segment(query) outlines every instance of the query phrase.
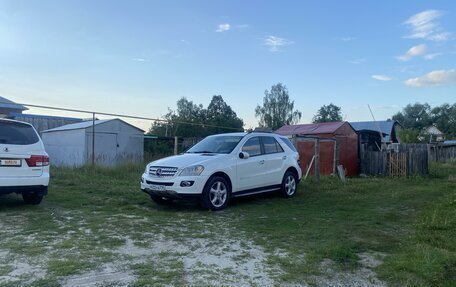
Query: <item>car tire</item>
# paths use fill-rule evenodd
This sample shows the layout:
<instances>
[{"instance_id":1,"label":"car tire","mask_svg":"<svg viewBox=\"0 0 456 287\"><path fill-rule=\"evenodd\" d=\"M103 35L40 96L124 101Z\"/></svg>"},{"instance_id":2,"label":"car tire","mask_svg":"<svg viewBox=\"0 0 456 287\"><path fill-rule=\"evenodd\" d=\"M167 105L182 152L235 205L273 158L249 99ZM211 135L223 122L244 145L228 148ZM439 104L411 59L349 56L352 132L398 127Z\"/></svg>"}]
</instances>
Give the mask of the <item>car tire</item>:
<instances>
[{"instance_id":1,"label":"car tire","mask_svg":"<svg viewBox=\"0 0 456 287\"><path fill-rule=\"evenodd\" d=\"M171 203L172 203L172 199L164 198L164 197L153 194L150 194L151 199L157 204L162 205L167 205Z\"/></svg>"},{"instance_id":2,"label":"car tire","mask_svg":"<svg viewBox=\"0 0 456 287\"><path fill-rule=\"evenodd\" d=\"M293 172L289 171L287 171L283 177L281 191L284 197L289 198L293 197L296 193L298 184L297 176Z\"/></svg>"},{"instance_id":3,"label":"car tire","mask_svg":"<svg viewBox=\"0 0 456 287\"><path fill-rule=\"evenodd\" d=\"M22 193L22 196L25 204L37 205L40 204L44 196L36 193Z\"/></svg>"},{"instance_id":4,"label":"car tire","mask_svg":"<svg viewBox=\"0 0 456 287\"><path fill-rule=\"evenodd\" d=\"M204 188L202 195L202 201L203 207L216 211L224 209L228 204L231 194L231 190L230 186L225 178L218 176L214 176L209 179Z\"/></svg>"}]
</instances>

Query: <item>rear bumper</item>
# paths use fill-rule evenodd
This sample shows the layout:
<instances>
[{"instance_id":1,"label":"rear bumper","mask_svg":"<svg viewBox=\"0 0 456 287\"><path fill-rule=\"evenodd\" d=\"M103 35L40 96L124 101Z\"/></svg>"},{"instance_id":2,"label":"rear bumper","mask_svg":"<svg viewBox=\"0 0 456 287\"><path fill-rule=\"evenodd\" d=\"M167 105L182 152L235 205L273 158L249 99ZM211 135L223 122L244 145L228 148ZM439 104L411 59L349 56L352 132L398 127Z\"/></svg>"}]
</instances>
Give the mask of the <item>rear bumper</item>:
<instances>
[{"instance_id":1,"label":"rear bumper","mask_svg":"<svg viewBox=\"0 0 456 287\"><path fill-rule=\"evenodd\" d=\"M34 186L0 186L0 195L8 194L13 193L19 193L23 194L24 193L34 193L42 196L47 195L48 191L48 186L38 185Z\"/></svg>"},{"instance_id":2,"label":"rear bumper","mask_svg":"<svg viewBox=\"0 0 456 287\"><path fill-rule=\"evenodd\" d=\"M47 195L47 189L49 182L49 173L44 173L38 177L18 177L4 178L0 178L0 194L17 193L31 193L35 192L43 195Z\"/></svg>"}]
</instances>

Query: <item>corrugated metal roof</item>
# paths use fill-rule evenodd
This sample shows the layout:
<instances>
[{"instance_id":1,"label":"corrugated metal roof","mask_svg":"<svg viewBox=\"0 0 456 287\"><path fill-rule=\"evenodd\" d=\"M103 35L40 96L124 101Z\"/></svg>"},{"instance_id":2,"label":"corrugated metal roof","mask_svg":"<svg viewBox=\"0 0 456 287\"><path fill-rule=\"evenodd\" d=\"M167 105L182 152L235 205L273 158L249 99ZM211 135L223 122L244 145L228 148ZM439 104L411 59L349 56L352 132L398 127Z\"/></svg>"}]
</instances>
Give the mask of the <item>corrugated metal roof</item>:
<instances>
[{"instance_id":1,"label":"corrugated metal roof","mask_svg":"<svg viewBox=\"0 0 456 287\"><path fill-rule=\"evenodd\" d=\"M43 133L47 132L62 131L68 130L83 129L94 126L92 121L85 121L83 122L71 124L66 125L51 129L43 131ZM95 122L95 126L104 123L111 121L112 119L108 120L96 120Z\"/></svg>"},{"instance_id":2,"label":"corrugated metal roof","mask_svg":"<svg viewBox=\"0 0 456 287\"><path fill-rule=\"evenodd\" d=\"M88 128L93 126L92 121L93 120L88 120L90 121L86 121L79 123L70 124L59 127L56 128L43 131L43 133L49 132L60 131L82 129ZM117 118L113 119L101 120L96 120L95 122L95 126L111 121L115 121L115 120L119 121L136 129L144 133L144 130L141 129L129 123Z\"/></svg>"},{"instance_id":3,"label":"corrugated metal roof","mask_svg":"<svg viewBox=\"0 0 456 287\"><path fill-rule=\"evenodd\" d=\"M362 122L350 122L350 123L355 130L355 131L366 130L370 130L377 131L378 133L379 128L382 133L389 135L391 134L395 123L398 123L395 121L366 121Z\"/></svg>"},{"instance_id":4,"label":"corrugated metal roof","mask_svg":"<svg viewBox=\"0 0 456 287\"><path fill-rule=\"evenodd\" d=\"M27 110L29 109L24 106L19 104L17 104L5 98L0 96L0 108L13 109L22 110Z\"/></svg>"},{"instance_id":5,"label":"corrugated metal roof","mask_svg":"<svg viewBox=\"0 0 456 287\"><path fill-rule=\"evenodd\" d=\"M335 133L340 127L347 122L328 122L326 123L303 124L295 125L286 125L282 127L275 131L277 133L283 135L307 135L324 134L328 134Z\"/></svg>"},{"instance_id":6,"label":"corrugated metal roof","mask_svg":"<svg viewBox=\"0 0 456 287\"><path fill-rule=\"evenodd\" d=\"M78 121L82 122L84 120L79 118L65 117L55 116L41 115L29 114L15 113L11 113L7 116L12 117L16 117L31 118L48 119L67 120Z\"/></svg>"}]
</instances>

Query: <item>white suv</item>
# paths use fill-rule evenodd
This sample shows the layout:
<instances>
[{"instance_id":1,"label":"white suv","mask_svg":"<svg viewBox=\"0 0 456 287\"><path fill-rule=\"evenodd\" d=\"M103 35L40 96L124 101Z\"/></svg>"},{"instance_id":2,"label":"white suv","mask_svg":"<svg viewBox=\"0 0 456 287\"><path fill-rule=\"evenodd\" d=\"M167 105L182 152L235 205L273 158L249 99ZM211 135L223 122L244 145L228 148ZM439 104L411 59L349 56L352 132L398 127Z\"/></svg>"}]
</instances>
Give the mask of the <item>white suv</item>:
<instances>
[{"instance_id":1,"label":"white suv","mask_svg":"<svg viewBox=\"0 0 456 287\"><path fill-rule=\"evenodd\" d=\"M26 204L38 204L42 201L43 196L47 194L49 179L49 159L42 142L35 129L30 124L12 120L0 119L0 195L11 193L21 193Z\"/></svg>"},{"instance_id":2,"label":"white suv","mask_svg":"<svg viewBox=\"0 0 456 287\"><path fill-rule=\"evenodd\" d=\"M213 210L219 210L226 207L230 198L270 191L280 190L285 197L291 197L295 195L298 183L303 175L298 163L299 154L287 138L271 133L251 132L253 133L232 133L216 135L207 137L183 154L162 159L149 163L141 179L141 190L147 193L156 202L160 204L169 202L173 199L197 198L201 200L204 206Z\"/></svg>"}]
</instances>

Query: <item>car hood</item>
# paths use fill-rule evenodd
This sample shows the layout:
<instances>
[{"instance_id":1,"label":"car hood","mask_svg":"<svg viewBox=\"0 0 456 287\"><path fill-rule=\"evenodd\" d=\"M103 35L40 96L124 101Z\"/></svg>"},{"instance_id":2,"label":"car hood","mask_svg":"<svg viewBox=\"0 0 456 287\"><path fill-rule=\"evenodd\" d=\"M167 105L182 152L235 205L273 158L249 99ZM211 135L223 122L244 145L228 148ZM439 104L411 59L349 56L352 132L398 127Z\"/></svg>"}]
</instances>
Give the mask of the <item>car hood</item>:
<instances>
[{"instance_id":1,"label":"car hood","mask_svg":"<svg viewBox=\"0 0 456 287\"><path fill-rule=\"evenodd\" d=\"M227 156L227 154L196 154L186 153L161 159L155 161L150 164L151 166L174 167L181 169L189 166L194 165L202 164L208 161L215 160L219 160L222 158Z\"/></svg>"}]
</instances>

